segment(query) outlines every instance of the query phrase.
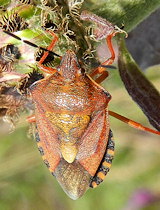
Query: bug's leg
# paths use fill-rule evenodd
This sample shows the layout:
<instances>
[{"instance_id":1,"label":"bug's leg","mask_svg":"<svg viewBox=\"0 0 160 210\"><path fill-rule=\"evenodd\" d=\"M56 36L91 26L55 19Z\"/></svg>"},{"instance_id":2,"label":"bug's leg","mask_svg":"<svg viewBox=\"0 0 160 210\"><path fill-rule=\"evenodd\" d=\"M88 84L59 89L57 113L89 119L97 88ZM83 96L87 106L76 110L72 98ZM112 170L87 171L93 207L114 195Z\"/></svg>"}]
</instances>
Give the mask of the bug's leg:
<instances>
[{"instance_id":1,"label":"bug's leg","mask_svg":"<svg viewBox=\"0 0 160 210\"><path fill-rule=\"evenodd\" d=\"M50 52L46 51L41 58L38 63L38 66L45 72L49 74L52 74L58 70L51 68L53 67L48 67L43 65L44 60L46 59L49 54L49 53ZM47 50L51 50L53 49L55 45L58 40L58 38L56 34L53 32L48 30L45 32L47 32L53 36L53 39L49 46L48 45Z\"/></svg>"},{"instance_id":2,"label":"bug's leg","mask_svg":"<svg viewBox=\"0 0 160 210\"><path fill-rule=\"evenodd\" d=\"M113 63L115 59L115 54L114 49L112 43L112 37L114 37L116 33L115 32L110 35L108 36L107 37L106 39L107 45L111 54L111 57L102 63L101 65L109 65L113 64ZM103 67L98 67L99 74L100 73L101 73L105 71L105 68Z\"/></svg>"},{"instance_id":3,"label":"bug's leg","mask_svg":"<svg viewBox=\"0 0 160 210\"><path fill-rule=\"evenodd\" d=\"M115 143L113 138L113 134L111 130L109 132L108 141L106 149L104 156L96 173L92 178L91 180L90 187L93 188L97 187L102 181L103 183L103 181L110 169L112 162L112 161L114 157L114 153Z\"/></svg>"},{"instance_id":4,"label":"bug's leg","mask_svg":"<svg viewBox=\"0 0 160 210\"><path fill-rule=\"evenodd\" d=\"M102 65L98 67L94 70L92 72L90 75L92 78L98 74L102 74L95 80L97 83L100 83L105 80L108 76L108 72L106 71L106 67L103 66L105 66L113 64L113 63L115 59L115 54L112 43L112 37L114 37L116 33L115 32L113 33L112 34L107 36L106 39L107 45L111 54L111 57L101 64Z\"/></svg>"},{"instance_id":5,"label":"bug's leg","mask_svg":"<svg viewBox=\"0 0 160 210\"><path fill-rule=\"evenodd\" d=\"M105 70L96 80L95 78L95 82L99 84L105 80L108 76L109 75L108 71Z\"/></svg>"},{"instance_id":6,"label":"bug's leg","mask_svg":"<svg viewBox=\"0 0 160 210\"><path fill-rule=\"evenodd\" d=\"M139 123L127 118L112 111L109 111L109 115L110 115L120 120L121 120L121 121L126 123L132 127L136 128L137 129L145 131L156 134L160 135L160 132L146 127L142 125Z\"/></svg>"},{"instance_id":7,"label":"bug's leg","mask_svg":"<svg viewBox=\"0 0 160 210\"><path fill-rule=\"evenodd\" d=\"M35 117L35 115L31 115L27 117L27 121L30 123L32 123L36 122Z\"/></svg>"}]
</instances>

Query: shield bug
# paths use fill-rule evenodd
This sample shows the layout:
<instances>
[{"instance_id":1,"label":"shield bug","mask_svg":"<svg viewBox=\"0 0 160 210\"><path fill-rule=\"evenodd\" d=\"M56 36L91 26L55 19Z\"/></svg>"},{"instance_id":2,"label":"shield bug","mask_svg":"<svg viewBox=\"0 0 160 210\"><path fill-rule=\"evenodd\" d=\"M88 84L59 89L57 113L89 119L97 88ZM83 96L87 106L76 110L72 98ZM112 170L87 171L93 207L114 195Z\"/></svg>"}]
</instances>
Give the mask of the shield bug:
<instances>
[{"instance_id":1,"label":"shield bug","mask_svg":"<svg viewBox=\"0 0 160 210\"><path fill-rule=\"evenodd\" d=\"M148 131L160 135L160 132L147 128L135 122L108 110L108 104L111 99L111 94L99 85L108 75L104 66L112 64L115 56L111 41L112 38L116 33L123 32L108 22L104 22L107 24L105 32L106 36L105 37L111 53L111 57L89 75L82 69L75 52L69 49L62 58L60 64L56 69L49 66L44 66L43 63L55 45L58 39L57 35L51 31L47 31L53 36L53 40L38 62L38 66L42 69L42 71L50 75L33 83L29 88L30 93L35 106L35 115L28 118L28 121L36 124L36 129L35 138L37 142L39 150L44 162L51 172L56 178L69 197L73 199L77 199L82 196L89 187L94 188L102 182L110 169L114 155L114 141L108 118L109 114L139 129ZM100 75L95 81L91 78L100 73ZM87 15L88 16L82 16L83 19L92 17ZM100 35L100 31L96 31L96 34ZM28 40L23 42L29 44ZM106 30L108 26L110 30ZM94 19L96 16L92 16ZM12 36L16 38L13 34ZM35 46L35 44L30 45Z\"/></svg>"},{"instance_id":2,"label":"shield bug","mask_svg":"<svg viewBox=\"0 0 160 210\"><path fill-rule=\"evenodd\" d=\"M45 163L51 172L56 178L64 190L72 199L76 199L83 195L90 185L90 187L95 187L103 181L111 166L114 155L114 144L113 135L109 125L108 114L110 113L113 117L115 113L111 111L108 113L108 104L112 96L98 84L93 81L90 76L85 73L78 62L75 52L69 50L62 58L60 66L56 69L42 66L44 71L51 74L50 76L33 84L30 88L31 95L35 105L35 116L28 119L31 123L35 121L37 129L36 138L39 150ZM116 117L124 121L129 120L117 114ZM56 35L52 32L51 32L54 37L53 42L54 44L57 39ZM41 66L44 59L43 55L38 64ZM130 120L128 122L138 128L139 124L135 124ZM141 128L149 131L148 128L141 127ZM150 131L159 134L160 134L158 131ZM51 50L50 46L48 49Z\"/></svg>"}]
</instances>

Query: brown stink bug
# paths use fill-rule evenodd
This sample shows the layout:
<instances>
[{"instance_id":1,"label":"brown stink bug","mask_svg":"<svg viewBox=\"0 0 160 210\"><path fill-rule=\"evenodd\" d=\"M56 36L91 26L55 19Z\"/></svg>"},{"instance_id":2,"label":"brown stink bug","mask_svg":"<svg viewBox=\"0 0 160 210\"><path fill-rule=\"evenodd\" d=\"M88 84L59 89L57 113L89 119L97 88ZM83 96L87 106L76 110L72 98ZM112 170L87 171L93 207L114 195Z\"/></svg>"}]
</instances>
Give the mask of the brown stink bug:
<instances>
[{"instance_id":1,"label":"brown stink bug","mask_svg":"<svg viewBox=\"0 0 160 210\"><path fill-rule=\"evenodd\" d=\"M42 65L50 52L54 47L58 39L57 35L51 31L46 31L53 36L53 40L38 62L38 64L42 71L51 75L33 83L29 88L32 99L35 105L35 115L28 118L28 121L36 123L36 130L35 137L44 162L51 172L56 178L69 197L73 199L77 199L82 196L89 187L94 188L102 182L110 169L114 155L114 141L108 118L109 114L131 125L136 128L154 133L160 135L160 132L147 128L135 122L108 110L108 104L111 99L111 94L99 85L107 76L106 68L102 66L112 64L115 56L111 41L111 39L116 33L123 32L109 23L100 19L106 26L105 37L100 37L106 39L112 56L99 67L92 71L91 75L87 75L81 67L75 52L69 49L62 58L60 65L56 68ZM81 17L89 20L97 17L84 13ZM98 74L101 74L95 81L91 78ZM99 33L101 31L96 31L95 35ZM26 40L25 43L29 44ZM36 44L31 44L33 46Z\"/></svg>"}]
</instances>

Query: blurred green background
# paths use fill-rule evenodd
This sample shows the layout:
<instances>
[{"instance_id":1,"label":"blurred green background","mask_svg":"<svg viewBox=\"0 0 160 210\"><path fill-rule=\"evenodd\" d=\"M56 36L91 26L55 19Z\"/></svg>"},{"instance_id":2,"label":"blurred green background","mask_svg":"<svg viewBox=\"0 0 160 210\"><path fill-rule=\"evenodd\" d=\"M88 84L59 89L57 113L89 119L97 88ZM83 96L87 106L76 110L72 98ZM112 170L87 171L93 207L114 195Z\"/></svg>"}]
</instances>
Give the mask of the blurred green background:
<instances>
[{"instance_id":1,"label":"blurred green background","mask_svg":"<svg viewBox=\"0 0 160 210\"><path fill-rule=\"evenodd\" d=\"M99 209L106 210L132 209L128 201L137 190L142 189L149 190L155 197L160 195L160 172L159 168L160 164L160 155L159 151L160 145L159 136L139 131L117 120L110 117L111 124L111 128L113 132L116 144L115 158L112 167L105 180L100 186L95 189L90 189L83 197L78 200L74 201L67 197L53 176L49 172L43 162L33 139L28 137L29 127L25 120L25 112L20 118L13 133L8 133L7 123L1 123L0 132L0 209L5 210L75 210L88 210L90 209L95 210ZM110 109L141 123L146 126L150 126L142 112L136 104L131 99L128 95L119 77L117 70L111 70L110 76L103 85L111 93L112 97L109 107ZM147 71L147 76L155 85L160 90L160 84L158 80L160 77L160 71L155 67ZM156 210L160 209L160 204L158 201L143 209Z\"/></svg>"}]
</instances>

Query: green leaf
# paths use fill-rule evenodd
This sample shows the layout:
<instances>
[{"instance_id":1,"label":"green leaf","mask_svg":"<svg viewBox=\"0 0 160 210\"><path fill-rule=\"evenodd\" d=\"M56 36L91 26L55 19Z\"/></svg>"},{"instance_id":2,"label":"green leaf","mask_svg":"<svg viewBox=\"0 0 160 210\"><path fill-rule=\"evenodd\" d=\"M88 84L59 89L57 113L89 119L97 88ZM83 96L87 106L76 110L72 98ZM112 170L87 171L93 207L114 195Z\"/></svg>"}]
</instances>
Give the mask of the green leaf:
<instances>
[{"instance_id":1,"label":"green leaf","mask_svg":"<svg viewBox=\"0 0 160 210\"><path fill-rule=\"evenodd\" d=\"M125 30L128 32L135 28L137 24L138 24L142 21L154 11L160 7L160 0L152 0L154 1L146 0L132 0L134 1L128 0L107 0L98 1L94 0L90 1L88 0L84 2L84 8L89 10L102 17L105 18L114 24L118 25L119 27L123 25L124 23Z\"/></svg>"},{"instance_id":2,"label":"green leaf","mask_svg":"<svg viewBox=\"0 0 160 210\"><path fill-rule=\"evenodd\" d=\"M121 39L119 47L119 58L118 62L119 68L119 72L122 80L129 94L132 98L141 108L144 113L148 118L151 124L158 130L160 130L160 111L159 113L160 107L160 95L153 85L145 76L141 71L127 50L125 46L124 40L123 42Z\"/></svg>"}]
</instances>

